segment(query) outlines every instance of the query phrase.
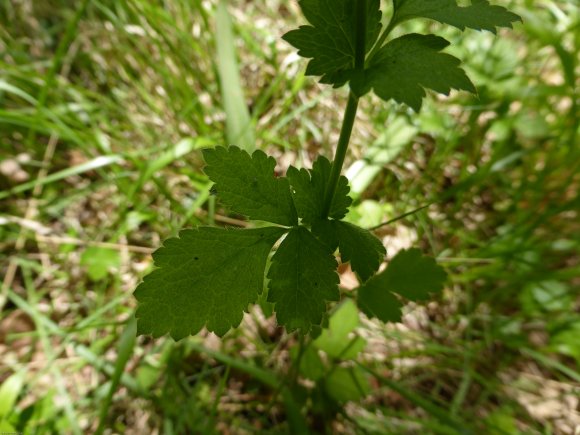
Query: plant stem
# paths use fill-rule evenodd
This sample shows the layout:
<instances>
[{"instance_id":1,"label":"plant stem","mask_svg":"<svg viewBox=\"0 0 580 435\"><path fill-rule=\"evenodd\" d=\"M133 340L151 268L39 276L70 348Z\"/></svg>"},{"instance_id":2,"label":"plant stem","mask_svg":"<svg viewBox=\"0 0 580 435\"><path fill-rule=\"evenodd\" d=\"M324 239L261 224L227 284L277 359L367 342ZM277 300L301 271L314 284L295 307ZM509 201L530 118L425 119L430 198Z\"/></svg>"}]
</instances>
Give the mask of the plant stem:
<instances>
[{"instance_id":1,"label":"plant stem","mask_svg":"<svg viewBox=\"0 0 580 435\"><path fill-rule=\"evenodd\" d=\"M328 217L336 190L344 162L350 139L358 107L358 97L352 92L350 92L344 116L338 143L334 159L332 164L330 177L326 188L323 206L323 218ZM357 0L355 7L356 32L355 49L355 69L360 70L364 70L365 65L366 45L366 22L367 0Z\"/></svg>"},{"instance_id":2,"label":"plant stem","mask_svg":"<svg viewBox=\"0 0 580 435\"><path fill-rule=\"evenodd\" d=\"M349 143L358 107L358 98L350 91L348 102L346 107L342 126L334 159L332 163L331 172L325 193L323 208L323 217L328 217L336 190L345 158Z\"/></svg>"}]
</instances>

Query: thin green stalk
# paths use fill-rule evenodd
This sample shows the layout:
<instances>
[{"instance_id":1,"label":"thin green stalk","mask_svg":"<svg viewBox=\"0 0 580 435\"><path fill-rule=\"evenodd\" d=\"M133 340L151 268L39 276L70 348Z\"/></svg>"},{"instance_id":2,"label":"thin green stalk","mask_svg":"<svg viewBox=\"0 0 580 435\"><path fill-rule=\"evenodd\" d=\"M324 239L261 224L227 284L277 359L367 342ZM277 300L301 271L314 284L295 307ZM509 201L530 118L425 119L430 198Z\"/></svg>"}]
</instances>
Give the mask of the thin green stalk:
<instances>
[{"instance_id":1,"label":"thin green stalk","mask_svg":"<svg viewBox=\"0 0 580 435\"><path fill-rule=\"evenodd\" d=\"M336 152L332 165L330 177L325 193L323 208L323 217L328 217L336 190L344 162L350 139L358 107L358 98L354 93L350 92L344 116ZM367 0L357 0L355 12L356 16L355 69L360 70L364 70L365 65L366 45L366 22Z\"/></svg>"},{"instance_id":2,"label":"thin green stalk","mask_svg":"<svg viewBox=\"0 0 580 435\"><path fill-rule=\"evenodd\" d=\"M328 217L333 199L335 194L348 147L358 107L358 98L351 92L349 96L348 102L346 107L342 126L336 151L335 157L332 164L331 172L325 195L323 207L323 217Z\"/></svg>"}]
</instances>

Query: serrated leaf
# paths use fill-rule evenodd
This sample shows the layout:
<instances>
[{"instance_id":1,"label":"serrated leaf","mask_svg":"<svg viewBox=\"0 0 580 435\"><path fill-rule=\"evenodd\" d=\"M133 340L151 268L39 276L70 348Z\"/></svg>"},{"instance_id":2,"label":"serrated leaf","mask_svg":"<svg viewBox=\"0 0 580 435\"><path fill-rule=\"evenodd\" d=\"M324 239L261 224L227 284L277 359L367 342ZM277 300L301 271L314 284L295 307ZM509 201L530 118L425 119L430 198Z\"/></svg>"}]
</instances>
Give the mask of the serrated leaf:
<instances>
[{"instance_id":1,"label":"serrated leaf","mask_svg":"<svg viewBox=\"0 0 580 435\"><path fill-rule=\"evenodd\" d=\"M341 259L343 263L350 262L352 270L357 273L363 282L368 280L378 269L384 258L386 251L381 241L378 239L369 231L347 222L332 220L317 221L313 226L313 233L333 249L339 248Z\"/></svg>"},{"instance_id":2,"label":"serrated leaf","mask_svg":"<svg viewBox=\"0 0 580 435\"><path fill-rule=\"evenodd\" d=\"M416 111L420 110L422 103L422 99L426 96L425 89L430 89L443 94L448 95L452 89L464 90L475 93L475 87L461 68L459 59L440 51L449 45L448 41L443 38L433 35L408 34L393 40L388 43L378 51L361 81L353 81L351 85L353 92L362 95L372 88L379 97L386 101L393 99L400 103L405 103Z\"/></svg>"},{"instance_id":3,"label":"serrated leaf","mask_svg":"<svg viewBox=\"0 0 580 435\"><path fill-rule=\"evenodd\" d=\"M339 299L337 265L330 249L314 237L310 231L303 227L296 227L291 230L282 242L273 257L268 274L269 284L268 301L274 303L278 323L285 326L290 331L299 329L306 334L314 325L320 325L326 310L326 301L335 301Z\"/></svg>"},{"instance_id":4,"label":"serrated leaf","mask_svg":"<svg viewBox=\"0 0 580 435\"><path fill-rule=\"evenodd\" d=\"M206 164L204 171L215 184L215 189L220 200L233 211L255 220L262 220L283 225L290 226L297 224L297 215L293 203L287 178L276 178L274 171L276 164L275 159L258 150L251 155L235 146L205 149L203 153Z\"/></svg>"},{"instance_id":5,"label":"serrated leaf","mask_svg":"<svg viewBox=\"0 0 580 435\"><path fill-rule=\"evenodd\" d=\"M181 231L178 238L168 239L161 248L152 255L158 268L148 275L134 292L139 304L136 314L139 334L150 334L156 337L169 333L176 340L197 333L204 327L222 337L232 327L238 326L248 305L256 301L263 288L266 261L274 243L285 233L284 229L272 227L246 230L200 227Z\"/></svg>"},{"instance_id":6,"label":"serrated leaf","mask_svg":"<svg viewBox=\"0 0 580 435\"><path fill-rule=\"evenodd\" d=\"M306 75L323 76L320 82L340 85L345 83L344 79L337 78L340 72L354 68L356 32L355 13L356 0L301 0L299 3L304 15L311 25L302 26L298 29L286 33L282 38L298 49L299 56L313 59L308 63ZM366 53L370 50L378 38L381 27L380 0L367 0Z\"/></svg>"},{"instance_id":7,"label":"serrated leaf","mask_svg":"<svg viewBox=\"0 0 580 435\"><path fill-rule=\"evenodd\" d=\"M443 268L437 264L434 258L422 255L421 250L414 248L400 251L389 263L387 268L382 275L390 290L399 294L409 300L416 301L429 299L429 293L440 292L443 288L443 284L446 279L447 275Z\"/></svg>"},{"instance_id":8,"label":"serrated leaf","mask_svg":"<svg viewBox=\"0 0 580 435\"><path fill-rule=\"evenodd\" d=\"M331 168L331 162L323 156L319 156L317 160L315 161L311 170L301 169L299 170L291 166L286 173L289 180L292 188L292 196L298 215L304 223L310 224L322 218L325 193L330 176ZM348 178L341 176L333 199L329 213L329 217L336 219L340 219L345 216L352 201L348 194L350 189L348 185Z\"/></svg>"},{"instance_id":9,"label":"serrated leaf","mask_svg":"<svg viewBox=\"0 0 580 435\"><path fill-rule=\"evenodd\" d=\"M358 289L358 307L370 318L375 317L384 322L397 322L401 320L402 313L401 310L402 304L385 286L383 281L379 277L380 275L372 278Z\"/></svg>"},{"instance_id":10,"label":"serrated leaf","mask_svg":"<svg viewBox=\"0 0 580 435\"><path fill-rule=\"evenodd\" d=\"M351 333L359 326L359 312L352 300L348 299L339 306L330 318L328 328L324 329L321 334L313 343L316 347L322 350L332 357L346 360L354 358L365 347L366 342L362 337L358 336L350 337Z\"/></svg>"},{"instance_id":11,"label":"serrated leaf","mask_svg":"<svg viewBox=\"0 0 580 435\"><path fill-rule=\"evenodd\" d=\"M497 27L507 27L511 28L514 22L521 21L521 17L511 12L502 6L492 5L486 0L472 0L471 5L467 6L459 6L456 0L394 0L394 22L399 23L409 19L420 17L432 19L458 28L463 31L466 27L478 30L487 30L496 34Z\"/></svg>"},{"instance_id":12,"label":"serrated leaf","mask_svg":"<svg viewBox=\"0 0 580 435\"><path fill-rule=\"evenodd\" d=\"M396 293L409 300L416 301L428 299L429 294L441 291L447 275L443 269L431 257L423 256L420 249L401 250L389 263L385 271L373 277L358 289L358 304L362 311L370 317L376 317L385 322L390 321L399 321L401 317L401 303L392 293Z\"/></svg>"}]
</instances>

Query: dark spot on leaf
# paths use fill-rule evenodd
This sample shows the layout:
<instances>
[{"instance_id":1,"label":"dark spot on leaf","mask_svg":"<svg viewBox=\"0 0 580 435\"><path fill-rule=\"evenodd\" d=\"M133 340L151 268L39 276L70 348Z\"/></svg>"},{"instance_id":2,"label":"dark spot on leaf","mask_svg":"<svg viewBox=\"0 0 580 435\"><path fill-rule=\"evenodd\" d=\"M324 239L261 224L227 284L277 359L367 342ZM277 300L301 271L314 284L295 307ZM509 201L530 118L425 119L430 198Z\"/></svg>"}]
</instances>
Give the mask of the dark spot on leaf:
<instances>
[{"instance_id":1,"label":"dark spot on leaf","mask_svg":"<svg viewBox=\"0 0 580 435\"><path fill-rule=\"evenodd\" d=\"M195 256L197 257L194 257L194 260L199 260L199 257Z\"/></svg>"}]
</instances>

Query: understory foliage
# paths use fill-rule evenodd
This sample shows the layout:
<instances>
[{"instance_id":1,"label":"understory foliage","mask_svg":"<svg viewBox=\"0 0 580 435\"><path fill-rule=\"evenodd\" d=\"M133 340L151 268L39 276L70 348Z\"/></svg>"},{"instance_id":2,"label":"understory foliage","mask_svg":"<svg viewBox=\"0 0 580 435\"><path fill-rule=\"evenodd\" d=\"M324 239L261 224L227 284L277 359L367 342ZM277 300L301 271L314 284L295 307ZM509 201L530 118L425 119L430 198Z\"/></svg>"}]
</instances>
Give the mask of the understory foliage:
<instances>
[{"instance_id":1,"label":"understory foliage","mask_svg":"<svg viewBox=\"0 0 580 435\"><path fill-rule=\"evenodd\" d=\"M307 22L296 1L167 0L19 0L0 3L0 429L0 433L69 434L357 433L364 434L572 434L580 424L580 146L580 101L577 96L580 61L580 3L576 0L489 0L521 14L524 23L496 32L461 29L429 19L411 18L396 27L384 43L408 33L435 34L452 43L440 52L458 57L478 93L452 91L448 98L427 89L419 112L392 99L385 103L371 90L361 101L342 173L348 178L352 203L341 222L369 229L384 244L389 255L378 270L382 271L402 247L436 257L448 274L444 292L404 307L401 323L369 320L362 310L389 310L390 304L362 304L350 263L358 262L361 282L374 263L344 250L333 253L338 265L340 302L329 302L328 324L315 339L277 327L266 278L284 234L274 243L264 267L262 294L239 326L220 338L206 330L176 343L172 337L136 336L134 289L152 266L151 253L162 245L174 246L189 233L205 238L184 255L194 267L200 248L214 247L222 226L259 229L268 227L287 233L294 225L247 221L229 207L204 171L204 148L235 144L250 155L258 148L277 159L274 177L291 177L290 163L309 175L319 154L331 160L340 127L340 109L348 103L350 83L335 89L303 74L309 59L300 58L282 35ZM235 275L225 268L203 283L159 281L158 293L171 284L201 295L194 315L207 305L218 281ZM156 324L178 311L158 303ZM384 29L392 15L392 1L382 0ZM404 300L383 282L377 282L377 292ZM248 267L241 255L232 288ZM234 305L247 296L248 287L240 294L227 293ZM301 226L313 232L312 217L302 217ZM244 250L255 234L234 241ZM162 255L156 270L172 260Z\"/></svg>"},{"instance_id":2,"label":"understory foliage","mask_svg":"<svg viewBox=\"0 0 580 435\"><path fill-rule=\"evenodd\" d=\"M240 324L244 311L266 291L268 302L274 304L277 322L289 331L318 335L328 323L328 303L340 300L338 266L334 253L338 249L342 263L349 262L361 284L353 293L360 311L383 322L400 320L403 300L422 301L442 288L447 275L434 259L423 256L418 249L403 250L396 254L382 272L378 272L386 253L384 246L370 231L343 220L352 202L347 178L340 174L356 113L358 99L371 91L385 101L394 100L419 111L427 90L448 94L453 89L475 92L475 88L455 56L442 52L450 43L442 37L415 33L389 38L393 29L403 22L419 18L434 20L464 30L468 28L495 32L497 27L509 27L520 18L502 7L490 5L487 0L474 0L470 6L458 6L455 0L394 0L392 14L385 26L379 0L301 0L299 4L309 24L287 33L283 38L298 49L300 55L310 59L305 74L321 77L320 82L339 87L349 84L350 93L336 156L332 162L320 155L311 169L289 168L285 177L275 177L276 160L259 150L251 154L235 146L204 150L205 172L215 184L214 191L221 202L233 212L267 224L251 229L201 227L183 230L178 238L169 239L153 256L157 267L136 289L135 295L139 302L137 313L139 333L159 336L168 333L176 340L197 333L204 327L220 336Z\"/></svg>"}]
</instances>

